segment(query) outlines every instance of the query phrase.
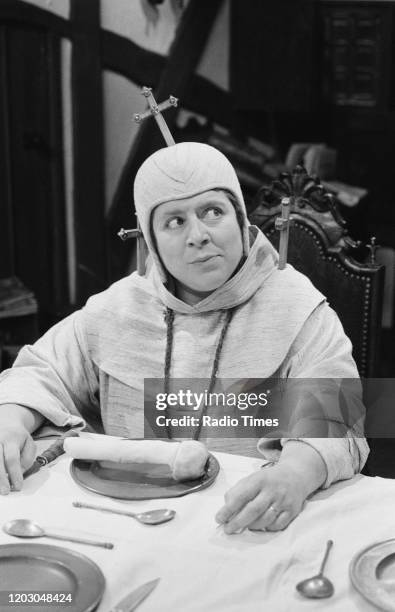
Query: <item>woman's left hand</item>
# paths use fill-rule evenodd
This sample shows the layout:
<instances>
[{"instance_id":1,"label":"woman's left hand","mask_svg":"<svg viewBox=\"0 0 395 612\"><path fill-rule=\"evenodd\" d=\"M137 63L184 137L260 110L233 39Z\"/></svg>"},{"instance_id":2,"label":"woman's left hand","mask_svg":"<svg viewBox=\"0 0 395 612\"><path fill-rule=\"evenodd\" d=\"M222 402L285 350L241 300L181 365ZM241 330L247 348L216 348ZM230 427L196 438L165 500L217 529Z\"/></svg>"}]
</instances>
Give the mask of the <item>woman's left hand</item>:
<instances>
[{"instance_id":1,"label":"woman's left hand","mask_svg":"<svg viewBox=\"0 0 395 612\"><path fill-rule=\"evenodd\" d=\"M242 531L246 528L260 530L276 531L282 530L301 512L305 500L309 493L305 486L299 471L294 471L287 465L276 464L275 466L262 469L241 480L225 494L225 505L217 512L216 521L224 526L225 533L230 534Z\"/></svg>"}]
</instances>

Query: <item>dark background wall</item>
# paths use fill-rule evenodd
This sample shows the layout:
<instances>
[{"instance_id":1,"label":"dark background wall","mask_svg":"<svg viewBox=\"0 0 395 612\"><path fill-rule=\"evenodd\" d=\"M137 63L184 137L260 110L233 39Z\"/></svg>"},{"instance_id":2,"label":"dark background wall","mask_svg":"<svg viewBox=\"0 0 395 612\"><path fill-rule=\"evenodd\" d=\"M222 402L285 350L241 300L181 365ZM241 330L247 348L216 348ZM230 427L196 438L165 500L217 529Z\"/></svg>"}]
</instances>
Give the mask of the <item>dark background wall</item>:
<instances>
[{"instance_id":1,"label":"dark background wall","mask_svg":"<svg viewBox=\"0 0 395 612\"><path fill-rule=\"evenodd\" d=\"M238 0L185 3L184 11L167 54L159 54L103 27L100 0L70 0L68 16L54 15L41 6L19 0L0 0L1 89L0 104L0 189L2 212L0 231L0 256L1 276L17 275L38 296L41 330L85 302L86 298L131 270L134 245L121 243L115 235L121 226L133 225L131 186L138 164L162 143L154 124L146 124L137 132L128 151L110 202L104 202L106 143L104 137L106 119L103 104L103 74L109 72L121 76L138 89L142 85L152 86L160 101L171 93L181 98L181 107L204 117L208 126L197 136L204 139L215 123L226 129L229 139L241 147L251 136L270 146L275 152L277 162L282 162L293 142L324 142L338 151L336 179L368 189L368 194L354 209L343 208L353 236L365 242L374 234L381 245L395 248L395 212L392 181L395 134L394 57L395 41L394 20L395 2L354 0L280 0L248 3ZM73 236L75 243L75 261L70 260L65 231L66 202L64 160L64 125L60 97L62 70L60 59L62 39L71 43L70 92L72 107ZM218 30L229 45L228 64L214 54L207 59L211 34L220 18L229 25ZM206 66L212 61L212 74L227 69L229 74L218 82L201 74L199 62L206 53ZM75 299L71 299L68 283L71 265L75 267ZM177 112L167 115L170 127L176 130ZM264 178L257 173L257 184Z\"/></svg>"}]
</instances>

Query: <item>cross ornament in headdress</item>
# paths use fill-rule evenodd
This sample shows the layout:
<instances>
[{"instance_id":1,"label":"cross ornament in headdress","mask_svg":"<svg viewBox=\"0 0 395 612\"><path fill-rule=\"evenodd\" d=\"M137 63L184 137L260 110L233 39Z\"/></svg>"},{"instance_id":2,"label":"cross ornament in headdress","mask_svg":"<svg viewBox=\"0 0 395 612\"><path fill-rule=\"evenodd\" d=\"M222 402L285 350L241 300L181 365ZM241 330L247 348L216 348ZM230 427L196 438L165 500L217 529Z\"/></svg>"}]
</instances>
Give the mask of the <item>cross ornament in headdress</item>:
<instances>
[{"instance_id":1,"label":"cross ornament in headdress","mask_svg":"<svg viewBox=\"0 0 395 612\"><path fill-rule=\"evenodd\" d=\"M177 107L178 103L178 99L171 95L169 99L159 104L158 105L152 93L152 89L147 87L142 87L142 94L147 100L149 108L144 112L140 114L136 113L133 118L135 122L140 123L149 117L154 117L161 131L161 132L168 147L176 144L167 125L161 113L168 108L173 107ZM123 227L117 234L123 241L132 238L137 238L137 271L142 277L145 273L145 264L146 250L144 238L138 220L137 221L137 228L125 230Z\"/></svg>"},{"instance_id":2,"label":"cross ornament in headdress","mask_svg":"<svg viewBox=\"0 0 395 612\"><path fill-rule=\"evenodd\" d=\"M171 95L169 99L163 102L158 105L152 93L152 89L147 87L143 87L142 94L147 100L149 107L143 114L134 114L134 120L138 123L140 123L148 117L154 117L161 131L167 145L167 146L171 146L175 144L175 142L165 121L161 113L164 110L170 107L177 107L178 103L178 99Z\"/></svg>"}]
</instances>

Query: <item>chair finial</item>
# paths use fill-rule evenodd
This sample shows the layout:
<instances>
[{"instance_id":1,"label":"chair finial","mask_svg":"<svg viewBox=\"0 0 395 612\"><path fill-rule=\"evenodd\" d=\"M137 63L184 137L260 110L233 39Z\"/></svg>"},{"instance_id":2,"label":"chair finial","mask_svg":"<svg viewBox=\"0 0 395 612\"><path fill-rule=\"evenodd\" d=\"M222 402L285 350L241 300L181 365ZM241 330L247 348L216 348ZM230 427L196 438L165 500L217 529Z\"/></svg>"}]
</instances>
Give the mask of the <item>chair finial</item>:
<instances>
[{"instance_id":1,"label":"chair finial","mask_svg":"<svg viewBox=\"0 0 395 612\"><path fill-rule=\"evenodd\" d=\"M377 249L381 246L376 244L376 237L372 236L370 240L370 243L366 245L370 252L369 257L369 264L372 265L377 265L376 254Z\"/></svg>"},{"instance_id":2,"label":"chair finial","mask_svg":"<svg viewBox=\"0 0 395 612\"><path fill-rule=\"evenodd\" d=\"M291 198L287 197L283 197L281 200L281 216L277 217L275 221L275 228L280 231L279 259L278 265L278 269L281 270L285 269L287 260L289 233Z\"/></svg>"}]
</instances>

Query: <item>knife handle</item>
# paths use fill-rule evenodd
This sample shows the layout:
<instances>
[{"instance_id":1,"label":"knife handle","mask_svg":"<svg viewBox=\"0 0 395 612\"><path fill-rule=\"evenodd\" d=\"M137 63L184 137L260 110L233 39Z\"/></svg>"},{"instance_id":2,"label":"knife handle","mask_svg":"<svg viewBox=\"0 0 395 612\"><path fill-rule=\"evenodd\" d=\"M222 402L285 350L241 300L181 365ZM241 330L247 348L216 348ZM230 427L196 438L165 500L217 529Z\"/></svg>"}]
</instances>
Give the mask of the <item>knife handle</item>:
<instances>
[{"instance_id":1,"label":"knife handle","mask_svg":"<svg viewBox=\"0 0 395 612\"><path fill-rule=\"evenodd\" d=\"M36 457L36 461L42 466L46 465L51 462L64 453L64 439L67 437L78 437L79 433L73 430L64 434L62 437L57 440L40 454Z\"/></svg>"}]
</instances>

